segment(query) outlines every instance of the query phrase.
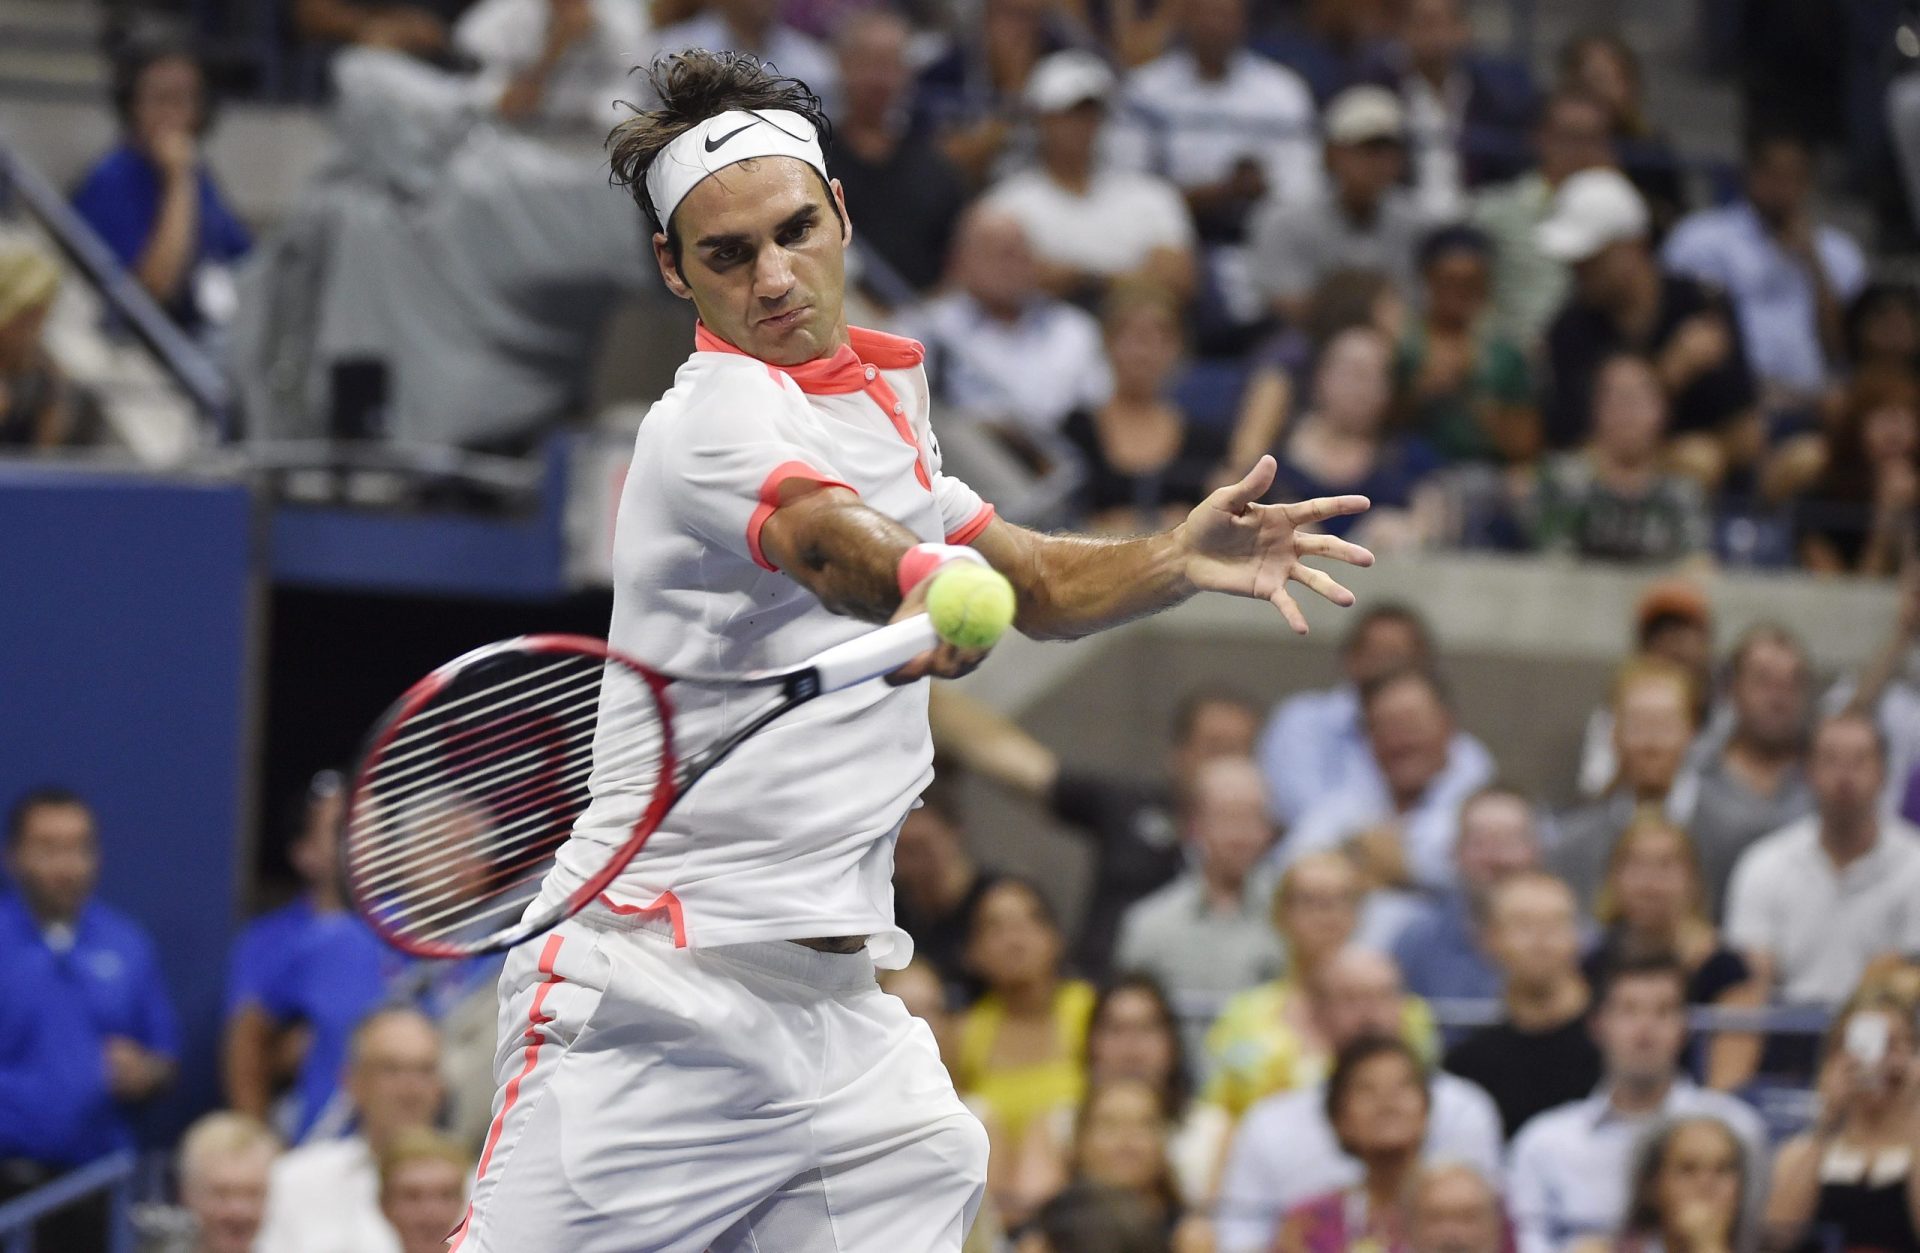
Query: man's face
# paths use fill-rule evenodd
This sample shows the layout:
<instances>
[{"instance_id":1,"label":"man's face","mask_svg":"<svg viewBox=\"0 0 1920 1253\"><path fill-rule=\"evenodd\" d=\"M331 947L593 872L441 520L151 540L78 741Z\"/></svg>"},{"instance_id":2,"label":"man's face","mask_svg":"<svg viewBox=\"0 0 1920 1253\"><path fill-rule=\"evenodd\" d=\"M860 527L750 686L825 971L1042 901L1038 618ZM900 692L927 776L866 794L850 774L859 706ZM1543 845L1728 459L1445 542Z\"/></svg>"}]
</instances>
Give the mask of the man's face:
<instances>
[{"instance_id":1,"label":"man's face","mask_svg":"<svg viewBox=\"0 0 1920 1253\"><path fill-rule=\"evenodd\" d=\"M1613 156L1608 116L1598 104L1582 99L1561 98L1551 104L1536 134L1536 144L1541 174L1551 186L1556 186L1575 173L1612 164Z\"/></svg>"},{"instance_id":2,"label":"man's face","mask_svg":"<svg viewBox=\"0 0 1920 1253\"><path fill-rule=\"evenodd\" d=\"M1398 669L1427 664L1428 655L1422 634L1413 623L1399 617L1382 617L1370 621L1348 647L1342 660L1348 680L1357 686L1363 686L1374 679Z\"/></svg>"},{"instance_id":3,"label":"man's face","mask_svg":"<svg viewBox=\"0 0 1920 1253\"><path fill-rule=\"evenodd\" d=\"M1478 897L1512 875L1538 866L1539 846L1531 809L1521 798L1504 793L1490 793L1472 802L1462 813L1456 855L1460 883L1469 894Z\"/></svg>"},{"instance_id":4,"label":"man's face","mask_svg":"<svg viewBox=\"0 0 1920 1253\"><path fill-rule=\"evenodd\" d=\"M1525 988L1540 989L1567 975L1577 974L1578 938L1575 901L1566 886L1544 878L1529 878L1505 883L1494 895L1488 929L1489 950L1509 982Z\"/></svg>"},{"instance_id":5,"label":"man's face","mask_svg":"<svg viewBox=\"0 0 1920 1253\"><path fill-rule=\"evenodd\" d=\"M1616 708L1615 741L1623 781L1638 794L1663 796L1671 787L1684 762L1694 734L1688 695L1678 682L1656 676L1631 683L1622 691Z\"/></svg>"},{"instance_id":6,"label":"man's face","mask_svg":"<svg viewBox=\"0 0 1920 1253\"><path fill-rule=\"evenodd\" d=\"M1443 67L1451 64L1469 45L1471 33L1457 0L1411 0L1406 9L1403 28L1403 40L1412 63L1418 67Z\"/></svg>"},{"instance_id":7,"label":"man's face","mask_svg":"<svg viewBox=\"0 0 1920 1253\"><path fill-rule=\"evenodd\" d=\"M272 1156L261 1148L213 1155L195 1163L182 1182L182 1201L195 1220L199 1235L198 1253L250 1253L263 1222Z\"/></svg>"},{"instance_id":8,"label":"man's face","mask_svg":"<svg viewBox=\"0 0 1920 1253\"><path fill-rule=\"evenodd\" d=\"M1436 324L1446 327L1467 327L1472 325L1487 305L1490 279L1488 259L1478 251L1463 247L1440 253L1430 261L1424 272L1429 317Z\"/></svg>"},{"instance_id":9,"label":"man's face","mask_svg":"<svg viewBox=\"0 0 1920 1253\"><path fill-rule=\"evenodd\" d=\"M1327 165L1341 202L1351 208L1371 210L1399 183L1404 172L1405 156L1403 145L1391 139L1376 139L1354 144L1330 144L1327 150Z\"/></svg>"},{"instance_id":10,"label":"man's face","mask_svg":"<svg viewBox=\"0 0 1920 1253\"><path fill-rule=\"evenodd\" d=\"M1408 677L1374 693L1364 712L1368 736L1375 757L1392 793L1400 799L1421 794L1445 768L1453 729L1450 715L1428 684Z\"/></svg>"},{"instance_id":11,"label":"man's face","mask_svg":"<svg viewBox=\"0 0 1920 1253\"><path fill-rule=\"evenodd\" d=\"M845 116L875 124L883 121L899 105L912 79L907 53L908 27L890 17L875 16L858 19L839 44L839 63Z\"/></svg>"},{"instance_id":12,"label":"man's face","mask_svg":"<svg viewBox=\"0 0 1920 1253\"><path fill-rule=\"evenodd\" d=\"M459 1223L465 1206L465 1172L452 1162L436 1158L420 1158L405 1162L393 1170L382 1189L381 1210L400 1238L403 1253L427 1253L444 1247L448 1232Z\"/></svg>"},{"instance_id":13,"label":"man's face","mask_svg":"<svg viewBox=\"0 0 1920 1253\"><path fill-rule=\"evenodd\" d=\"M1636 239L1611 241L1590 257L1571 264L1579 297L1584 303L1605 310L1616 308L1630 294L1635 276L1650 263L1645 241Z\"/></svg>"},{"instance_id":14,"label":"man's face","mask_svg":"<svg viewBox=\"0 0 1920 1253\"><path fill-rule=\"evenodd\" d=\"M1448 1170L1423 1182L1414 1197L1409 1218L1410 1240L1415 1253L1499 1253L1504 1244L1501 1213L1496 1199L1488 1187L1469 1170Z\"/></svg>"},{"instance_id":15,"label":"man's face","mask_svg":"<svg viewBox=\"0 0 1920 1253\"><path fill-rule=\"evenodd\" d=\"M1809 696L1809 674L1799 652L1775 640L1761 640L1749 645L1733 676L1730 691L1738 733L1772 752L1787 752L1798 742L1807 719Z\"/></svg>"},{"instance_id":16,"label":"man's face","mask_svg":"<svg viewBox=\"0 0 1920 1253\"><path fill-rule=\"evenodd\" d=\"M1616 1082L1652 1084L1669 1081L1676 1072L1686 1038L1684 991L1678 978L1662 974L1618 978L1608 990L1594 1018L1593 1031L1609 1077Z\"/></svg>"},{"instance_id":17,"label":"man's face","mask_svg":"<svg viewBox=\"0 0 1920 1253\"><path fill-rule=\"evenodd\" d=\"M1287 874L1279 897L1279 929L1297 963L1307 965L1332 956L1349 941L1357 924L1362 888L1355 869L1342 855L1304 857Z\"/></svg>"},{"instance_id":18,"label":"man's face","mask_svg":"<svg viewBox=\"0 0 1920 1253\"><path fill-rule=\"evenodd\" d=\"M373 1137L408 1127L430 1126L444 1097L438 1033L424 1020L413 1014L389 1014L367 1028L359 1040L356 1056L351 1060L346 1084L355 1109Z\"/></svg>"},{"instance_id":19,"label":"man's face","mask_svg":"<svg viewBox=\"0 0 1920 1253\"><path fill-rule=\"evenodd\" d=\"M1669 619L1648 634L1644 642L1644 651L1650 655L1669 660L1696 676L1706 676L1711 660L1711 634L1706 624L1675 617Z\"/></svg>"},{"instance_id":20,"label":"man's face","mask_svg":"<svg viewBox=\"0 0 1920 1253\"><path fill-rule=\"evenodd\" d=\"M80 805L64 804L40 804L29 810L8 855L8 871L34 913L50 920L72 921L92 894L99 873L99 855L91 813Z\"/></svg>"},{"instance_id":21,"label":"man's face","mask_svg":"<svg viewBox=\"0 0 1920 1253\"><path fill-rule=\"evenodd\" d=\"M1196 779L1191 812L1192 834L1197 852L1210 872L1229 882L1243 882L1272 845L1274 834L1268 815L1266 799L1258 771L1250 762L1221 758L1202 767Z\"/></svg>"},{"instance_id":22,"label":"man's face","mask_svg":"<svg viewBox=\"0 0 1920 1253\"><path fill-rule=\"evenodd\" d=\"M1763 221L1771 229L1778 230L1797 219L1807 208L1812 193L1813 178L1809 153L1797 143L1775 142L1765 146L1756 154L1747 171L1746 187L1748 198Z\"/></svg>"},{"instance_id":23,"label":"man's face","mask_svg":"<svg viewBox=\"0 0 1920 1253\"><path fill-rule=\"evenodd\" d=\"M1222 759L1250 759L1258 730L1257 718L1252 710L1235 702L1211 699L1195 710L1184 739L1174 744L1171 763L1173 779L1182 792L1190 791L1198 773L1207 763Z\"/></svg>"},{"instance_id":24,"label":"man's face","mask_svg":"<svg viewBox=\"0 0 1920 1253\"><path fill-rule=\"evenodd\" d=\"M796 365L833 353L844 337L844 261L851 234L837 180L829 192L812 168L796 158L769 157L732 164L698 183L674 211L674 227L683 243L683 265L676 269L664 233L654 236L656 258L669 290L693 301L703 323L721 338L745 352L776 365Z\"/></svg>"},{"instance_id":25,"label":"man's face","mask_svg":"<svg viewBox=\"0 0 1920 1253\"><path fill-rule=\"evenodd\" d=\"M1036 120L1039 148L1043 163L1049 166L1085 167L1091 162L1095 144L1105 118L1105 108L1100 102L1088 100L1065 109L1040 115Z\"/></svg>"},{"instance_id":26,"label":"man's face","mask_svg":"<svg viewBox=\"0 0 1920 1253\"><path fill-rule=\"evenodd\" d=\"M977 210L964 221L956 245L954 263L956 280L969 295L990 309L1016 310L1038 291L1038 263L1022 225L1010 216L990 210Z\"/></svg>"},{"instance_id":27,"label":"man's face","mask_svg":"<svg viewBox=\"0 0 1920 1253\"><path fill-rule=\"evenodd\" d=\"M1824 722L1814 739L1807 772L1821 817L1832 824L1852 826L1875 811L1885 775L1878 742L1872 729L1859 719L1848 718Z\"/></svg>"},{"instance_id":28,"label":"man's face","mask_svg":"<svg viewBox=\"0 0 1920 1253\"><path fill-rule=\"evenodd\" d=\"M131 113L136 142L143 148L150 149L157 138L167 134L193 133L197 128L204 105L200 72L193 62L181 57L167 57L156 61L142 72L134 88Z\"/></svg>"},{"instance_id":29,"label":"man's face","mask_svg":"<svg viewBox=\"0 0 1920 1253\"><path fill-rule=\"evenodd\" d=\"M1184 0L1179 11L1182 31L1187 45L1195 55L1208 58L1223 57L1238 48L1245 36L1246 18L1246 0Z\"/></svg>"},{"instance_id":30,"label":"man's face","mask_svg":"<svg viewBox=\"0 0 1920 1253\"><path fill-rule=\"evenodd\" d=\"M1336 1051L1364 1035L1400 1035L1403 1026L1404 994L1401 978L1390 959L1378 954L1351 949L1335 960L1324 979L1325 1001L1320 1013L1331 1045Z\"/></svg>"}]
</instances>

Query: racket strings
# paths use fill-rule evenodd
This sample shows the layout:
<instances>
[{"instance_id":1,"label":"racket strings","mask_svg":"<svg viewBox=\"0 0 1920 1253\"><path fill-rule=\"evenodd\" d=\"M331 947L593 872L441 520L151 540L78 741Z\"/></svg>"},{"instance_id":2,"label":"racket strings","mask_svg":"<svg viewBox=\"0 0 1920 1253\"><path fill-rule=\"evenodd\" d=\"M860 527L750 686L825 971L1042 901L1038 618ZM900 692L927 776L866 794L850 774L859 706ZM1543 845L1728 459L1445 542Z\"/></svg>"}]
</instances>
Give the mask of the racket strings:
<instances>
[{"instance_id":1,"label":"racket strings","mask_svg":"<svg viewBox=\"0 0 1920 1253\"><path fill-rule=\"evenodd\" d=\"M594 654L505 649L452 676L445 686L410 711L364 767L347 831L345 861L358 904L391 935L418 944L456 949L481 947L524 916L596 791L643 809L661 771L666 739L656 694L638 673Z\"/></svg>"}]
</instances>

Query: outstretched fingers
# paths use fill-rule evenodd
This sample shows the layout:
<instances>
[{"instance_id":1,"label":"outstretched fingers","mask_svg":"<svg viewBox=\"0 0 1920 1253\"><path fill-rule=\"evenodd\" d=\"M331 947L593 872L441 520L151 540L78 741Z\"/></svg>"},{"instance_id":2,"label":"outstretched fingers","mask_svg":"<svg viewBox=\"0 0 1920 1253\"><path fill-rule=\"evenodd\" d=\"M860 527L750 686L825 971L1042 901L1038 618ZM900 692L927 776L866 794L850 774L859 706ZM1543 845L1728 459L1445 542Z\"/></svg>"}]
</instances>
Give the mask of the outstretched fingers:
<instances>
[{"instance_id":1,"label":"outstretched fingers","mask_svg":"<svg viewBox=\"0 0 1920 1253\"><path fill-rule=\"evenodd\" d=\"M1292 630L1299 635L1307 635L1309 628L1304 615L1283 584L1268 596L1269 601L1278 609Z\"/></svg>"},{"instance_id":2,"label":"outstretched fingers","mask_svg":"<svg viewBox=\"0 0 1920 1253\"><path fill-rule=\"evenodd\" d=\"M1271 454L1261 456L1255 465L1239 482L1220 489L1216 496L1217 502L1236 515L1243 513L1263 496L1271 486L1277 471L1277 462Z\"/></svg>"},{"instance_id":3,"label":"outstretched fingers","mask_svg":"<svg viewBox=\"0 0 1920 1253\"><path fill-rule=\"evenodd\" d=\"M1344 495L1342 496L1317 498L1284 506L1288 520L1296 527L1324 521L1330 518L1361 513L1370 508L1370 499L1361 495Z\"/></svg>"},{"instance_id":4,"label":"outstretched fingers","mask_svg":"<svg viewBox=\"0 0 1920 1253\"><path fill-rule=\"evenodd\" d=\"M1296 562L1290 574L1292 579L1335 605L1343 608L1350 607L1356 599L1352 592L1323 571Z\"/></svg>"}]
</instances>

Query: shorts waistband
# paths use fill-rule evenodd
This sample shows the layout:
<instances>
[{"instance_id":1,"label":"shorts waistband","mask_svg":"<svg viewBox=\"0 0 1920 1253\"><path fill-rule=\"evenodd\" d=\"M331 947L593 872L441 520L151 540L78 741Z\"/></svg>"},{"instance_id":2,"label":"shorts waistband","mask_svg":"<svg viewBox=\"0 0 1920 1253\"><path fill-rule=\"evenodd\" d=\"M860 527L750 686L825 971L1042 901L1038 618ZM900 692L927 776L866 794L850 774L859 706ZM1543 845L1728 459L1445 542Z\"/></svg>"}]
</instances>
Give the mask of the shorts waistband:
<instances>
[{"instance_id":1,"label":"shorts waistband","mask_svg":"<svg viewBox=\"0 0 1920 1253\"><path fill-rule=\"evenodd\" d=\"M825 953L791 941L777 940L708 946L679 950L748 967L758 972L830 992L851 991L875 984L875 969L871 952L865 948L850 954ZM640 935L655 943L678 948L672 921L661 911L619 915L609 910L589 908L574 917L573 921L595 930Z\"/></svg>"}]
</instances>

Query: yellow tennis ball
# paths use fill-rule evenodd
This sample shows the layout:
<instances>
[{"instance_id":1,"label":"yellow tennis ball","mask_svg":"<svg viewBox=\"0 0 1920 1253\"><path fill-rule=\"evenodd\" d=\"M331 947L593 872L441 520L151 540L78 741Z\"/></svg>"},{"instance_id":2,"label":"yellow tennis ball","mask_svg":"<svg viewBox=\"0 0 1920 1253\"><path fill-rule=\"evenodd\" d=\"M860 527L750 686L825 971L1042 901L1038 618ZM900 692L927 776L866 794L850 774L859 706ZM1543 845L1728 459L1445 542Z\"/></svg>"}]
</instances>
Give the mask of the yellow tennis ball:
<instances>
[{"instance_id":1,"label":"yellow tennis ball","mask_svg":"<svg viewBox=\"0 0 1920 1253\"><path fill-rule=\"evenodd\" d=\"M936 572L927 592L926 609L937 632L948 644L967 649L983 649L993 646L1013 622L1016 606L1014 588L1004 576L991 568L969 560L953 560Z\"/></svg>"}]
</instances>

